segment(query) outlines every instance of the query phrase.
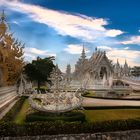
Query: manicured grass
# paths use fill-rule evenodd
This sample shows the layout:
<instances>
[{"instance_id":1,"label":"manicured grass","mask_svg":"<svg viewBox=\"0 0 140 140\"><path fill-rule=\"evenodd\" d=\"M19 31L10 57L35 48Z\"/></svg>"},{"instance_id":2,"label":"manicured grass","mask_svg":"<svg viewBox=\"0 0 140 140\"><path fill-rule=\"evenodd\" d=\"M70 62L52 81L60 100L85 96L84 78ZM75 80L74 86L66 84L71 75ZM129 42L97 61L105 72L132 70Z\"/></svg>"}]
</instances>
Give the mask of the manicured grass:
<instances>
[{"instance_id":1,"label":"manicured grass","mask_svg":"<svg viewBox=\"0 0 140 140\"><path fill-rule=\"evenodd\" d=\"M24 123L25 119L26 119L26 115L28 111L29 107L29 104L28 99L26 99L22 106L21 111L20 109L16 116L14 120L15 123L20 124Z\"/></svg>"},{"instance_id":2,"label":"manicured grass","mask_svg":"<svg viewBox=\"0 0 140 140\"><path fill-rule=\"evenodd\" d=\"M86 116L86 120L89 122L101 122L111 120L123 120L132 119L139 118L140 120L140 109L104 109L102 110L84 110L84 112Z\"/></svg>"},{"instance_id":3,"label":"manicured grass","mask_svg":"<svg viewBox=\"0 0 140 140\"><path fill-rule=\"evenodd\" d=\"M40 89L44 89L47 90L49 88L46 86L41 86ZM37 87L32 87L35 89L37 89Z\"/></svg>"},{"instance_id":4,"label":"manicured grass","mask_svg":"<svg viewBox=\"0 0 140 140\"><path fill-rule=\"evenodd\" d=\"M93 91L88 91L82 96L89 97L96 97L96 93Z\"/></svg>"}]
</instances>

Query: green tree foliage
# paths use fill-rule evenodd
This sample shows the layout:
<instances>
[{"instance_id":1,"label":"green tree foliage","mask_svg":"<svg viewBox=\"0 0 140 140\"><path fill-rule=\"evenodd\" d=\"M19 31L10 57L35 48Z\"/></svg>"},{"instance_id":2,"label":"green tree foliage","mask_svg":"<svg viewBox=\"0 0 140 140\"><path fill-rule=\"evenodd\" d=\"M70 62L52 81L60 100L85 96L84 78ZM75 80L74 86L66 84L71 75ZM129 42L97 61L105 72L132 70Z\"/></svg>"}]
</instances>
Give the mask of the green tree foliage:
<instances>
[{"instance_id":1,"label":"green tree foliage","mask_svg":"<svg viewBox=\"0 0 140 140\"><path fill-rule=\"evenodd\" d=\"M38 56L37 60L33 60L32 63L27 64L24 68L25 72L25 73L29 78L32 81L36 81L38 85L38 91L39 91L41 84L45 82L49 82L49 77L51 72L53 68L54 67L55 67L53 63L54 57L48 57L43 59L39 57Z\"/></svg>"},{"instance_id":2,"label":"green tree foliage","mask_svg":"<svg viewBox=\"0 0 140 140\"><path fill-rule=\"evenodd\" d=\"M140 66L136 66L131 69L131 74L134 76L139 77L140 75Z\"/></svg>"}]
</instances>

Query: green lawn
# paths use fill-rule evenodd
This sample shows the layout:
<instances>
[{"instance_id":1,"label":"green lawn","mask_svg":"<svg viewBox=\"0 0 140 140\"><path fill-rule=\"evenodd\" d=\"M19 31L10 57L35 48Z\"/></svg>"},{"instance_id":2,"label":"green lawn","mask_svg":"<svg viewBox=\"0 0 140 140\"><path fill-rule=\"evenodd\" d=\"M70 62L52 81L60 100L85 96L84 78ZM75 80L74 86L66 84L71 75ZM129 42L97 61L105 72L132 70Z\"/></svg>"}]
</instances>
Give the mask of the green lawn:
<instances>
[{"instance_id":1,"label":"green lawn","mask_svg":"<svg viewBox=\"0 0 140 140\"><path fill-rule=\"evenodd\" d=\"M84 110L84 112L86 116L87 121L92 122L102 121L115 120L121 120L132 119L139 118L140 120L140 109L104 109L102 110Z\"/></svg>"},{"instance_id":2,"label":"green lawn","mask_svg":"<svg viewBox=\"0 0 140 140\"><path fill-rule=\"evenodd\" d=\"M26 115L29 108L29 104L28 99L26 99L22 106L21 110L18 112L14 120L14 122L20 124L24 123L25 119L26 119Z\"/></svg>"},{"instance_id":3,"label":"green lawn","mask_svg":"<svg viewBox=\"0 0 140 140\"><path fill-rule=\"evenodd\" d=\"M93 91L89 91L85 93L86 94L82 96L91 97L96 97L96 93Z\"/></svg>"},{"instance_id":4,"label":"green lawn","mask_svg":"<svg viewBox=\"0 0 140 140\"><path fill-rule=\"evenodd\" d=\"M47 90L49 88L46 86L41 86L40 89L44 89ZM32 87L35 89L39 88L35 86L36 87Z\"/></svg>"}]
</instances>

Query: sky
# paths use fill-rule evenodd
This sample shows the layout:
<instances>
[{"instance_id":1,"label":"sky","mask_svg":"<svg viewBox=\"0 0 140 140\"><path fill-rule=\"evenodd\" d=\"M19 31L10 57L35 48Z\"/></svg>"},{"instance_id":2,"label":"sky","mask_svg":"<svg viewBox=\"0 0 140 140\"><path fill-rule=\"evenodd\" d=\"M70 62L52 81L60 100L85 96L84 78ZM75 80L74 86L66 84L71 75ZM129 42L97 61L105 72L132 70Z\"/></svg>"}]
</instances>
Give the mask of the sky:
<instances>
[{"instance_id":1,"label":"sky","mask_svg":"<svg viewBox=\"0 0 140 140\"><path fill-rule=\"evenodd\" d=\"M73 70L76 62L80 56L84 44L87 58L90 58L94 51L96 47L101 50L105 50L107 55L109 59L113 60L115 64L118 58L120 64L124 64L125 60L127 60L129 66L140 66L140 15L139 17L140 10L139 6L140 2L139 0L0 0L0 13L4 8L6 16L6 21L9 28L9 32L14 33L13 36L18 39L25 43L25 47L24 52L25 61L30 61L34 59L38 56L43 58L49 56L55 56L55 61L63 72L65 71L67 64L71 64Z\"/></svg>"}]
</instances>

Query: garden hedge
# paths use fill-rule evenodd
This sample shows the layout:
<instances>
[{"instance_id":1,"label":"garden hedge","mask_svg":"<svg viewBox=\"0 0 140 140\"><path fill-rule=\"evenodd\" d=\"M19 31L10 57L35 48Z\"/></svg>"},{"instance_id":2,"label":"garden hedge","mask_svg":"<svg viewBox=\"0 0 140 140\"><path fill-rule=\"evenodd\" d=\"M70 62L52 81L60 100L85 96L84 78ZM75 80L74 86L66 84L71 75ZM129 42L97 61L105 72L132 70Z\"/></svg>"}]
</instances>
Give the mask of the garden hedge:
<instances>
[{"instance_id":1,"label":"garden hedge","mask_svg":"<svg viewBox=\"0 0 140 140\"><path fill-rule=\"evenodd\" d=\"M77 122L65 122L65 123L61 121L51 122L40 122L26 123L21 125L10 122L4 122L0 123L0 135L1 137L8 136L25 136L47 135L67 134L71 134L86 133L104 132L109 131L115 131L140 129L140 119L131 119L129 120L123 120L111 121L99 122L91 123L83 122L85 123Z\"/></svg>"},{"instance_id":2,"label":"garden hedge","mask_svg":"<svg viewBox=\"0 0 140 140\"><path fill-rule=\"evenodd\" d=\"M31 122L30 123L28 122L21 124L23 125L17 124L11 121L15 116L22 106L26 98L27 97L21 97L21 99L17 101L17 102L14 106L6 115L2 120L0 123L0 137L13 136L27 136L46 135L50 135L65 134L69 134L88 133L102 132L111 131L132 130L136 129L140 129L140 118L135 119L121 120L110 121L98 122L89 123L87 122L71 122L57 121Z\"/></svg>"},{"instance_id":3,"label":"garden hedge","mask_svg":"<svg viewBox=\"0 0 140 140\"><path fill-rule=\"evenodd\" d=\"M42 114L38 112L30 114L29 113L26 117L26 121L28 122L43 121L59 121L57 120L65 121L69 122L78 121L84 122L85 120L85 115L83 113L79 112L70 112L58 114L52 114L48 113L46 114Z\"/></svg>"}]
</instances>

